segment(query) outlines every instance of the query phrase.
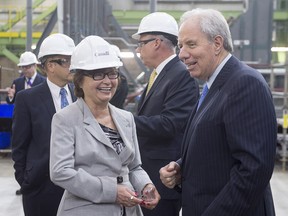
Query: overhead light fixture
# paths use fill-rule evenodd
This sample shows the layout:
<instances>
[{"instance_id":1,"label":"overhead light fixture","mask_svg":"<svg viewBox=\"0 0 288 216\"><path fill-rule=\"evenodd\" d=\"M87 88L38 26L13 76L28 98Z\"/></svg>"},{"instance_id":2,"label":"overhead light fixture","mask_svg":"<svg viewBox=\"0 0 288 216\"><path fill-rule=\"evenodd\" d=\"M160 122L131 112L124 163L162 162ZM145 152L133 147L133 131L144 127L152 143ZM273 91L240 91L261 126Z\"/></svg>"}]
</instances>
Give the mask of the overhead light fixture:
<instances>
[{"instance_id":1,"label":"overhead light fixture","mask_svg":"<svg viewBox=\"0 0 288 216\"><path fill-rule=\"evenodd\" d=\"M273 52L288 52L288 47L272 47L271 50Z\"/></svg>"}]
</instances>

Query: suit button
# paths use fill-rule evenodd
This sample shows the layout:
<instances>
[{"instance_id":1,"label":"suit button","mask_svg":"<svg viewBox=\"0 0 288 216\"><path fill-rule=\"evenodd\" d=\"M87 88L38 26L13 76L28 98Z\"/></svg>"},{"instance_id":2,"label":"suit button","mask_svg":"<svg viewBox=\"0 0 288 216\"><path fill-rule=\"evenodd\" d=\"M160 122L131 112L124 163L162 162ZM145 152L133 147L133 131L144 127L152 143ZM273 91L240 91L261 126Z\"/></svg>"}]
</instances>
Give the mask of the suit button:
<instances>
[{"instance_id":1,"label":"suit button","mask_svg":"<svg viewBox=\"0 0 288 216\"><path fill-rule=\"evenodd\" d=\"M123 182L123 177L122 176L118 176L117 179L117 183L119 184Z\"/></svg>"}]
</instances>

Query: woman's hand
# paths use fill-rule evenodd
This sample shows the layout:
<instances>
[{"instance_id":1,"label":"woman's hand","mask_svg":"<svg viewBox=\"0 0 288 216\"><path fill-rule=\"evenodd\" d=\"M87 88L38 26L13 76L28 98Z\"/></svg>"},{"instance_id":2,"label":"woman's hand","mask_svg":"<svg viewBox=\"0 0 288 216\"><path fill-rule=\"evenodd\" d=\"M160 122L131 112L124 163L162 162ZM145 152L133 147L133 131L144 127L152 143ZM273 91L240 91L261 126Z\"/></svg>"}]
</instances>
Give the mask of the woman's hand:
<instances>
[{"instance_id":1,"label":"woman's hand","mask_svg":"<svg viewBox=\"0 0 288 216\"><path fill-rule=\"evenodd\" d=\"M142 200L141 206L151 210L155 208L160 200L161 199L160 195L157 190L153 184L147 184L142 191L142 196L143 202Z\"/></svg>"},{"instance_id":2,"label":"woman's hand","mask_svg":"<svg viewBox=\"0 0 288 216\"><path fill-rule=\"evenodd\" d=\"M137 198L138 194L134 191L131 190L131 189L124 185L117 185L117 194L116 201L117 203L126 207L132 207L136 205L140 204L144 201L140 198Z\"/></svg>"}]
</instances>

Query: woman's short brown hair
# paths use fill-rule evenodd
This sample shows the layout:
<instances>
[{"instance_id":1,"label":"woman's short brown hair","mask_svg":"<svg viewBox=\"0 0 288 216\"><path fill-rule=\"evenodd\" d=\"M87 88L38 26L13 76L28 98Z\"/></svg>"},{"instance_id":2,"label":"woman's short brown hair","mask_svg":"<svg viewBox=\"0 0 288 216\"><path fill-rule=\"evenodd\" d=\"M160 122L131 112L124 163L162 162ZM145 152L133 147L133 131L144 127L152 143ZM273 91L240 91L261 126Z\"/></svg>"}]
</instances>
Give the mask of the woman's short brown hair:
<instances>
[{"instance_id":1,"label":"woman's short brown hair","mask_svg":"<svg viewBox=\"0 0 288 216\"><path fill-rule=\"evenodd\" d=\"M74 87L75 85L74 92L75 96L78 97L84 98L84 94L83 90L80 86L82 83L85 75L84 74L82 70L77 69L74 75L73 79Z\"/></svg>"}]
</instances>

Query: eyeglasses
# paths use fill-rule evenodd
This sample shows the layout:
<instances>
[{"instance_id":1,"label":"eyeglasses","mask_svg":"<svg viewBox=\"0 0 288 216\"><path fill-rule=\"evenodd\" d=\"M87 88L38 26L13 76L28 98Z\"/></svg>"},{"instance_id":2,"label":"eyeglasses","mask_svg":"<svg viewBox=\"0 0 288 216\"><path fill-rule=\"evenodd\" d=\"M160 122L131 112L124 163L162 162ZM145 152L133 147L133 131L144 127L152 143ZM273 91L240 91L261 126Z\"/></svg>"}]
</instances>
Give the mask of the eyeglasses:
<instances>
[{"instance_id":1,"label":"eyeglasses","mask_svg":"<svg viewBox=\"0 0 288 216\"><path fill-rule=\"evenodd\" d=\"M20 66L21 69L27 69L25 70L32 68L30 67L34 66L34 64L30 64L32 65Z\"/></svg>"},{"instance_id":2,"label":"eyeglasses","mask_svg":"<svg viewBox=\"0 0 288 216\"><path fill-rule=\"evenodd\" d=\"M143 41L139 40L137 43L138 47L140 47L140 48L144 45L145 45L150 42L158 39L156 38L150 38L152 39L142 40Z\"/></svg>"},{"instance_id":3,"label":"eyeglasses","mask_svg":"<svg viewBox=\"0 0 288 216\"><path fill-rule=\"evenodd\" d=\"M66 68L70 66L71 62L71 60L69 59L52 59L54 60L50 60L49 62L53 62L59 64L61 66Z\"/></svg>"},{"instance_id":4,"label":"eyeglasses","mask_svg":"<svg viewBox=\"0 0 288 216\"><path fill-rule=\"evenodd\" d=\"M99 71L95 70L97 71L91 71L91 72L86 71L85 70L84 75L90 77L94 80L96 81L103 80L105 77L106 76L110 79L117 79L119 76L119 72L116 70L111 71L107 72L103 72Z\"/></svg>"}]
</instances>

